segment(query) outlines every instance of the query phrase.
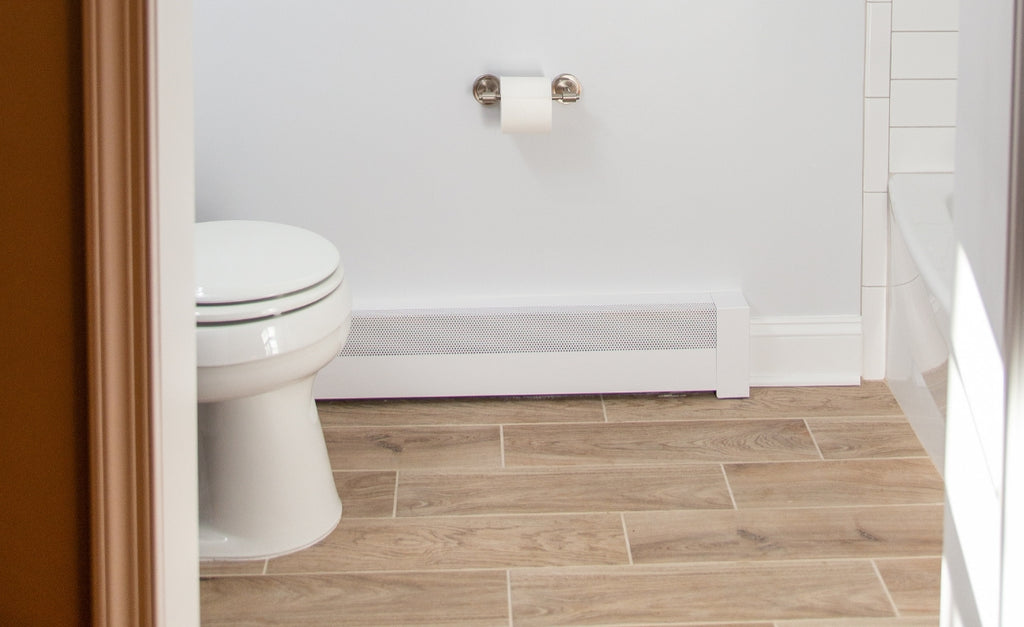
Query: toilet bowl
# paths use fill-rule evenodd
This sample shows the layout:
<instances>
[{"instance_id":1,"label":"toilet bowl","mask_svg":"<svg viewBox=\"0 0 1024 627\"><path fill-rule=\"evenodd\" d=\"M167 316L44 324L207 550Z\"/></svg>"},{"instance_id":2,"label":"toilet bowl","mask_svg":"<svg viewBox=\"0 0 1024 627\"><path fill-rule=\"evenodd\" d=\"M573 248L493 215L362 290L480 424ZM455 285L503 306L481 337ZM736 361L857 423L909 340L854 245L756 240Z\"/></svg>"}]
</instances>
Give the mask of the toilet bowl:
<instances>
[{"instance_id":1,"label":"toilet bowl","mask_svg":"<svg viewBox=\"0 0 1024 627\"><path fill-rule=\"evenodd\" d=\"M315 374L336 356L346 340L351 322L351 298L336 248L321 236L293 226L256 221L220 221L195 224L199 479L200 559L262 559L286 554L313 545L335 529L342 512L312 391Z\"/></svg>"}]
</instances>

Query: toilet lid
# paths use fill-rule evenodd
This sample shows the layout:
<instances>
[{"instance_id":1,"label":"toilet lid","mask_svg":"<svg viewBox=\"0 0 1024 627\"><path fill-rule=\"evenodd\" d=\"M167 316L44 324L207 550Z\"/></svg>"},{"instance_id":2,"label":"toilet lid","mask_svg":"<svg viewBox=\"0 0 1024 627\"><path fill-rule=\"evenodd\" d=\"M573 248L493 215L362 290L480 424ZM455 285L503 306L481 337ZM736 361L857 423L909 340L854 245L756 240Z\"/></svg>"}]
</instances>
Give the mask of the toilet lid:
<instances>
[{"instance_id":1,"label":"toilet lid","mask_svg":"<svg viewBox=\"0 0 1024 627\"><path fill-rule=\"evenodd\" d=\"M337 271L341 275L340 257L336 247L324 237L297 227L275 223L254 221L215 221L195 224L195 296L197 305L221 305L271 299L301 291L320 283Z\"/></svg>"}]
</instances>

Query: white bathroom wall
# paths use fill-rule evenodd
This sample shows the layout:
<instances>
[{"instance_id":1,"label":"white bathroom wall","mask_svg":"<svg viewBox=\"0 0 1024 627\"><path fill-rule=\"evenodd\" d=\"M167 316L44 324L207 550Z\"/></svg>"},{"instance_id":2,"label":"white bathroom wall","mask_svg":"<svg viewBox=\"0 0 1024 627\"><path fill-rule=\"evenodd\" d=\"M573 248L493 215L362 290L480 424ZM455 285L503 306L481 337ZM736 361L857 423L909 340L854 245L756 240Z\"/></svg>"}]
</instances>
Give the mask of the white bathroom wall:
<instances>
[{"instance_id":1,"label":"white bathroom wall","mask_svg":"<svg viewBox=\"0 0 1024 627\"><path fill-rule=\"evenodd\" d=\"M502 304L510 301L558 304L597 294L628 302L630 294L740 289L749 301L754 322L752 369L764 368L763 382L798 382L838 382L832 371L815 378L816 361L764 348L791 331L803 341L837 334L859 346L864 5L810 0L696 2L676 0L534 0L498 4L467 0L402 1L308 0L196 0L197 208L199 219L248 218L291 222L323 233L341 248L358 309ZM470 95L472 80L484 73L534 75L576 74L584 84L584 100L573 106L557 106L550 136L504 136L498 129L499 110L482 108ZM828 365L847 383L860 375L860 348ZM824 361L827 351L809 349Z\"/></svg>"},{"instance_id":2,"label":"white bathroom wall","mask_svg":"<svg viewBox=\"0 0 1024 627\"><path fill-rule=\"evenodd\" d=\"M958 88L956 166L953 219L958 249L952 322L952 349L947 416L946 484L947 500L945 534L943 625L980 625L1019 624L1011 620L1000 620L1001 596L1020 596L1019 581L1015 588L1002 579L1002 565L1009 557L1004 552L1004 541L1018 531L1004 526L1004 492L1011 481L1020 482L1023 478L1007 476L1005 463L1007 419L1005 377L1004 313L1006 307L1007 241L1011 168L1020 166L1011 162L1011 104L1021 85L1014 85L1014 22L1018 4L1013 0L962 0Z\"/></svg>"},{"instance_id":3,"label":"white bathroom wall","mask_svg":"<svg viewBox=\"0 0 1024 627\"><path fill-rule=\"evenodd\" d=\"M889 171L894 172L951 172L954 168L954 144L956 120L958 13L959 0L893 0L892 15L892 42Z\"/></svg>"},{"instance_id":4,"label":"white bathroom wall","mask_svg":"<svg viewBox=\"0 0 1024 627\"><path fill-rule=\"evenodd\" d=\"M954 155L957 76L958 0L866 0L866 11L863 232L862 311L864 334L864 377L878 380L885 376L887 248L888 244L887 189L889 173L924 172L953 172Z\"/></svg>"}]
</instances>

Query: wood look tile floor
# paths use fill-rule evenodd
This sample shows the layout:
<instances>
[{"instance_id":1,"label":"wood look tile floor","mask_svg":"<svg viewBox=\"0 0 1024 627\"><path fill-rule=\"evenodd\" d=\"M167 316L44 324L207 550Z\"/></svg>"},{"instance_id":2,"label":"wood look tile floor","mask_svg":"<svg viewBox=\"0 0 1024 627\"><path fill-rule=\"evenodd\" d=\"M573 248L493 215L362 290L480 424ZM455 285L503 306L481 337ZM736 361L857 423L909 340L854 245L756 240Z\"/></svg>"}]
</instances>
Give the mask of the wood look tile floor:
<instances>
[{"instance_id":1,"label":"wood look tile floor","mask_svg":"<svg viewBox=\"0 0 1024 627\"><path fill-rule=\"evenodd\" d=\"M943 482L883 383L844 388L755 388L749 400L717 400L712 394L599 396L559 398L321 402L319 408L344 512L341 524L326 540L304 551L268 561L202 563L200 569L203 625L654 625L792 627L891 625L907 627L937 624L942 526Z\"/></svg>"}]
</instances>

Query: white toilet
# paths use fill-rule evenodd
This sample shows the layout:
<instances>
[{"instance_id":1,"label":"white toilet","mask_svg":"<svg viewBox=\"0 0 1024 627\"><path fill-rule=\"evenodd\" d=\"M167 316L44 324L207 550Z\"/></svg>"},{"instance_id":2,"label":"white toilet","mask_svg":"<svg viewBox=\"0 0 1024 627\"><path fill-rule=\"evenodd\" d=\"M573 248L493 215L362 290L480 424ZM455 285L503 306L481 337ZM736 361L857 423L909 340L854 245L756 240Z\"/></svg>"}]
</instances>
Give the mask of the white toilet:
<instances>
[{"instance_id":1,"label":"white toilet","mask_svg":"<svg viewBox=\"0 0 1024 627\"><path fill-rule=\"evenodd\" d=\"M313 545L331 532L339 522L342 508L335 486L312 390L315 374L338 354L346 339L351 324L351 297L337 250L326 238L293 226L257 221L216 221L195 225L198 388L200 559L261 559L289 553Z\"/></svg>"}]
</instances>

